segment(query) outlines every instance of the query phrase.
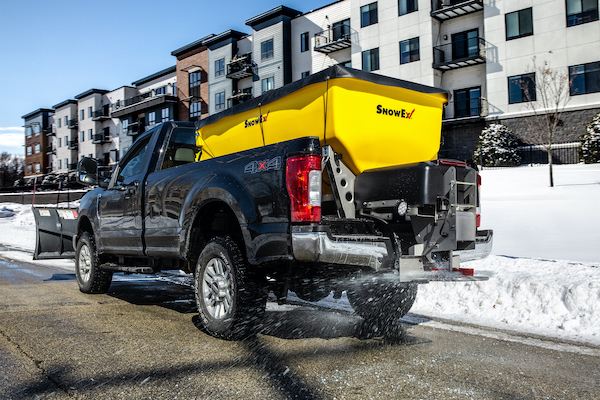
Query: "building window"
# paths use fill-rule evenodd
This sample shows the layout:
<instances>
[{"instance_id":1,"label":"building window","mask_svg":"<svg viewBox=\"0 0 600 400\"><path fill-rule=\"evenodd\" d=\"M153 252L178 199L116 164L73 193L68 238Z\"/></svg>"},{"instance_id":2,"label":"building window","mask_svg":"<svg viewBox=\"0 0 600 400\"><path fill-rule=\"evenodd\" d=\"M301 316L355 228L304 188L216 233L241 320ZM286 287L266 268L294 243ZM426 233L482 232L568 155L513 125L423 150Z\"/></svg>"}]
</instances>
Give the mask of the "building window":
<instances>
[{"instance_id":1,"label":"building window","mask_svg":"<svg viewBox=\"0 0 600 400\"><path fill-rule=\"evenodd\" d=\"M147 125L151 126L156 124L156 112L154 111L148 113L148 123Z\"/></svg>"},{"instance_id":2,"label":"building window","mask_svg":"<svg viewBox=\"0 0 600 400\"><path fill-rule=\"evenodd\" d=\"M566 0L567 18L567 25L568 27L599 20L598 5L598 0Z\"/></svg>"},{"instance_id":3,"label":"building window","mask_svg":"<svg viewBox=\"0 0 600 400\"><path fill-rule=\"evenodd\" d=\"M177 82L173 83L172 87L173 93L172 92L173 96L177 96L177 83L175 83Z\"/></svg>"},{"instance_id":4,"label":"building window","mask_svg":"<svg viewBox=\"0 0 600 400\"><path fill-rule=\"evenodd\" d=\"M194 98L199 99L201 98L200 88L201 82L201 72L199 71L197 72L193 72L189 74L189 95Z\"/></svg>"},{"instance_id":5,"label":"building window","mask_svg":"<svg viewBox=\"0 0 600 400\"><path fill-rule=\"evenodd\" d=\"M40 153L41 149L40 151L40 144L35 144L35 148L34 153Z\"/></svg>"},{"instance_id":6,"label":"building window","mask_svg":"<svg viewBox=\"0 0 600 400\"><path fill-rule=\"evenodd\" d=\"M475 57L479 55L479 42L478 29L474 29L472 30L458 33L452 35L452 60L458 60L458 59Z\"/></svg>"},{"instance_id":7,"label":"building window","mask_svg":"<svg viewBox=\"0 0 600 400\"><path fill-rule=\"evenodd\" d=\"M61 120L59 117L57 120L57 128L61 128Z\"/></svg>"},{"instance_id":8,"label":"building window","mask_svg":"<svg viewBox=\"0 0 600 400\"><path fill-rule=\"evenodd\" d=\"M481 115L481 91L480 87L458 90L454 92L455 119L456 118L475 116Z\"/></svg>"},{"instance_id":9,"label":"building window","mask_svg":"<svg viewBox=\"0 0 600 400\"><path fill-rule=\"evenodd\" d=\"M26 153L27 155L31 155L32 153L32 148L31 146L27 146Z\"/></svg>"},{"instance_id":10,"label":"building window","mask_svg":"<svg viewBox=\"0 0 600 400\"><path fill-rule=\"evenodd\" d=\"M362 52L362 69L367 72L374 71L379 69L379 48L368 50Z\"/></svg>"},{"instance_id":11,"label":"building window","mask_svg":"<svg viewBox=\"0 0 600 400\"><path fill-rule=\"evenodd\" d=\"M80 132L81 142L84 142L85 140L85 132L83 131Z\"/></svg>"},{"instance_id":12,"label":"building window","mask_svg":"<svg viewBox=\"0 0 600 400\"><path fill-rule=\"evenodd\" d=\"M39 124L37 124L33 126L33 133L36 135L34 136L38 136L40 133L41 128Z\"/></svg>"},{"instance_id":13,"label":"building window","mask_svg":"<svg viewBox=\"0 0 600 400\"><path fill-rule=\"evenodd\" d=\"M57 147L60 148L61 146L62 140L61 138L57 138Z\"/></svg>"},{"instance_id":14,"label":"building window","mask_svg":"<svg viewBox=\"0 0 600 400\"><path fill-rule=\"evenodd\" d=\"M222 59L216 60L215 63L215 77L218 76L224 75L225 71L225 60L223 57Z\"/></svg>"},{"instance_id":15,"label":"building window","mask_svg":"<svg viewBox=\"0 0 600 400\"><path fill-rule=\"evenodd\" d=\"M270 39L261 43L261 59L266 59L274 57L274 39Z\"/></svg>"},{"instance_id":16,"label":"building window","mask_svg":"<svg viewBox=\"0 0 600 400\"><path fill-rule=\"evenodd\" d=\"M85 116L84 110L80 110L80 121L83 121Z\"/></svg>"},{"instance_id":17,"label":"building window","mask_svg":"<svg viewBox=\"0 0 600 400\"><path fill-rule=\"evenodd\" d=\"M300 37L301 47L300 51L303 52L309 51L310 50L309 33L310 32L303 32Z\"/></svg>"},{"instance_id":18,"label":"building window","mask_svg":"<svg viewBox=\"0 0 600 400\"><path fill-rule=\"evenodd\" d=\"M345 38L349 39L350 37L350 19L347 19L333 23L332 27L333 31L333 41L337 41L337 40Z\"/></svg>"},{"instance_id":19,"label":"building window","mask_svg":"<svg viewBox=\"0 0 600 400\"><path fill-rule=\"evenodd\" d=\"M509 94L509 104L521 103L523 102L534 101L536 100L535 81L535 73L530 73L528 74L513 76L508 78Z\"/></svg>"},{"instance_id":20,"label":"building window","mask_svg":"<svg viewBox=\"0 0 600 400\"><path fill-rule=\"evenodd\" d=\"M532 8L528 8L523 10L512 12L505 15L506 31L506 40L514 39L532 35L533 31Z\"/></svg>"},{"instance_id":21,"label":"building window","mask_svg":"<svg viewBox=\"0 0 600 400\"><path fill-rule=\"evenodd\" d=\"M64 140L63 142L65 146L68 146L68 137L66 136L65 135Z\"/></svg>"},{"instance_id":22,"label":"building window","mask_svg":"<svg viewBox=\"0 0 600 400\"><path fill-rule=\"evenodd\" d=\"M62 161L60 158L58 161L58 169L62 169Z\"/></svg>"},{"instance_id":23,"label":"building window","mask_svg":"<svg viewBox=\"0 0 600 400\"><path fill-rule=\"evenodd\" d=\"M378 23L377 8L377 2L375 2L361 7L361 27L364 27Z\"/></svg>"},{"instance_id":24,"label":"building window","mask_svg":"<svg viewBox=\"0 0 600 400\"><path fill-rule=\"evenodd\" d=\"M190 104L190 121L195 121L199 119L201 115L201 102L193 102L191 103Z\"/></svg>"},{"instance_id":25,"label":"building window","mask_svg":"<svg viewBox=\"0 0 600 400\"><path fill-rule=\"evenodd\" d=\"M224 91L215 94L215 109L217 110L224 109L225 107L225 93Z\"/></svg>"},{"instance_id":26,"label":"building window","mask_svg":"<svg viewBox=\"0 0 600 400\"><path fill-rule=\"evenodd\" d=\"M68 160L66 157L64 160L64 168L68 168L69 167L68 164Z\"/></svg>"},{"instance_id":27,"label":"building window","mask_svg":"<svg viewBox=\"0 0 600 400\"><path fill-rule=\"evenodd\" d=\"M399 16L405 15L413 12L418 11L418 1L416 0L399 0L398 3L399 12Z\"/></svg>"},{"instance_id":28,"label":"building window","mask_svg":"<svg viewBox=\"0 0 600 400\"><path fill-rule=\"evenodd\" d=\"M274 88L274 77L270 77L262 80L262 92L265 92L269 90L273 90Z\"/></svg>"},{"instance_id":29,"label":"building window","mask_svg":"<svg viewBox=\"0 0 600 400\"><path fill-rule=\"evenodd\" d=\"M64 126L67 127L68 125L68 116L65 116L64 119Z\"/></svg>"},{"instance_id":30,"label":"building window","mask_svg":"<svg viewBox=\"0 0 600 400\"><path fill-rule=\"evenodd\" d=\"M41 164L37 163L35 165L35 171L36 173L40 173L41 170L40 165Z\"/></svg>"},{"instance_id":31,"label":"building window","mask_svg":"<svg viewBox=\"0 0 600 400\"><path fill-rule=\"evenodd\" d=\"M302 78L308 77L310 75L310 71L304 71L306 72L302 72L301 77Z\"/></svg>"},{"instance_id":32,"label":"building window","mask_svg":"<svg viewBox=\"0 0 600 400\"><path fill-rule=\"evenodd\" d=\"M166 93L166 86L162 86L164 87L160 87L156 89L155 90L155 95L165 95Z\"/></svg>"},{"instance_id":33,"label":"building window","mask_svg":"<svg viewBox=\"0 0 600 400\"><path fill-rule=\"evenodd\" d=\"M594 62L585 64L569 67L569 81L571 82L570 91L571 96L576 95L600 92L600 62Z\"/></svg>"},{"instance_id":34,"label":"building window","mask_svg":"<svg viewBox=\"0 0 600 400\"><path fill-rule=\"evenodd\" d=\"M88 140L93 140L93 131L92 129L88 129Z\"/></svg>"},{"instance_id":35,"label":"building window","mask_svg":"<svg viewBox=\"0 0 600 400\"><path fill-rule=\"evenodd\" d=\"M162 121L166 121L170 120L170 115L169 108L163 108L161 111L161 119Z\"/></svg>"},{"instance_id":36,"label":"building window","mask_svg":"<svg viewBox=\"0 0 600 400\"><path fill-rule=\"evenodd\" d=\"M88 118L92 118L92 107L88 107Z\"/></svg>"},{"instance_id":37,"label":"building window","mask_svg":"<svg viewBox=\"0 0 600 400\"><path fill-rule=\"evenodd\" d=\"M420 60L419 45L419 37L406 40L400 42L400 64L404 64Z\"/></svg>"},{"instance_id":38,"label":"building window","mask_svg":"<svg viewBox=\"0 0 600 400\"><path fill-rule=\"evenodd\" d=\"M32 130L31 126L27 126L25 129L26 137L28 138L32 136Z\"/></svg>"}]
</instances>

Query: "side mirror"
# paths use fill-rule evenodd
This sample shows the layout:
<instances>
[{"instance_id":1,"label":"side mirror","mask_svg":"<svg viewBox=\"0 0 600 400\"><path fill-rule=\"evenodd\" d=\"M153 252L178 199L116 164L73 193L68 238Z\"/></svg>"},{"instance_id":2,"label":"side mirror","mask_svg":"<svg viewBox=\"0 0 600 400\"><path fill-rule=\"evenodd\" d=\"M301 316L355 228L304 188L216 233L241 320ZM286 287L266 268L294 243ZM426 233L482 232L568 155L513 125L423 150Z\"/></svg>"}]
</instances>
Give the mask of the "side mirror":
<instances>
[{"instance_id":1,"label":"side mirror","mask_svg":"<svg viewBox=\"0 0 600 400\"><path fill-rule=\"evenodd\" d=\"M79 162L77 166L77 175L76 173L77 182L84 185L89 186L98 185L98 163L96 159L92 158L84 157Z\"/></svg>"}]
</instances>

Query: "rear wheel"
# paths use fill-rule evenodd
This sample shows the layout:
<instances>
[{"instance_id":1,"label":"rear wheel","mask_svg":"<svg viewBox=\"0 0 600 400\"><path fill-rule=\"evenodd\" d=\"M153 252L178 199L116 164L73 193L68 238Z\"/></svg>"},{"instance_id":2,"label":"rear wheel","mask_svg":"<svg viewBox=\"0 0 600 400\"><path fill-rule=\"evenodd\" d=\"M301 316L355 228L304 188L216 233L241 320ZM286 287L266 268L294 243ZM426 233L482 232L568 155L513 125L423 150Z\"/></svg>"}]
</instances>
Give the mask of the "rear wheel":
<instances>
[{"instance_id":1,"label":"rear wheel","mask_svg":"<svg viewBox=\"0 0 600 400\"><path fill-rule=\"evenodd\" d=\"M77 245L75 262L76 276L80 291L86 293L95 294L108 292L112 279L112 272L105 271L99 268L100 264L97 256L94 238L89 232L84 232L81 236Z\"/></svg>"},{"instance_id":2,"label":"rear wheel","mask_svg":"<svg viewBox=\"0 0 600 400\"><path fill-rule=\"evenodd\" d=\"M201 324L206 331L213 336L225 339L240 339L251 334L261 321L266 305L267 294L264 290L264 279L258 274L252 273L234 241L229 238L217 237L210 241L203 250L198 260L195 277L195 295Z\"/></svg>"},{"instance_id":3,"label":"rear wheel","mask_svg":"<svg viewBox=\"0 0 600 400\"><path fill-rule=\"evenodd\" d=\"M393 324L400 318L407 314L415 301L417 293L417 285L404 283L393 282L381 277L365 277L367 278L356 279L351 289L347 291L348 300L358 315L362 316L366 321L381 327Z\"/></svg>"}]
</instances>

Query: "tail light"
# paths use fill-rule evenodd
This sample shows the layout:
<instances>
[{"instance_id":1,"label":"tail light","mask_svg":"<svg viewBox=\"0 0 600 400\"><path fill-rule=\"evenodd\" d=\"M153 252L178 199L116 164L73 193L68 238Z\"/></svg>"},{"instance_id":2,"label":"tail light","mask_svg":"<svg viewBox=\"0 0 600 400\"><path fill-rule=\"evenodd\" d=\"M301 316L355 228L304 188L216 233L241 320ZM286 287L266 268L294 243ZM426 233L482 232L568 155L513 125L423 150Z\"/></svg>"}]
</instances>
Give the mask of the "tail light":
<instances>
[{"instance_id":1,"label":"tail light","mask_svg":"<svg viewBox=\"0 0 600 400\"><path fill-rule=\"evenodd\" d=\"M286 170L287 188L291 201L291 222L319 222L321 219L321 188L322 184L321 161L320 155L302 155L288 158Z\"/></svg>"},{"instance_id":2,"label":"tail light","mask_svg":"<svg viewBox=\"0 0 600 400\"><path fill-rule=\"evenodd\" d=\"M481 223L481 211L480 207L479 198L481 182L481 175L477 174L477 198L476 217L476 227L479 228Z\"/></svg>"}]
</instances>

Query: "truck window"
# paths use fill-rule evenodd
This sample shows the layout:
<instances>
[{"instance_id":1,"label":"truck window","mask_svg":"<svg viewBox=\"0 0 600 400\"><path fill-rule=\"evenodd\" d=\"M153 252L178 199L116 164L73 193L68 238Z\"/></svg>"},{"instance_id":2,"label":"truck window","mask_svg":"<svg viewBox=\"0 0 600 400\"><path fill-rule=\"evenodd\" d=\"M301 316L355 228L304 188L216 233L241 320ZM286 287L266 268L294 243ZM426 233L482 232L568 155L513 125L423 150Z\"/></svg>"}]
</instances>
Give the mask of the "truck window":
<instances>
[{"instance_id":1,"label":"truck window","mask_svg":"<svg viewBox=\"0 0 600 400\"><path fill-rule=\"evenodd\" d=\"M149 140L147 140L146 144L137 149L128 161L122 166L117 179L117 182L122 182L128 178L132 176L136 175L142 172L143 164L146 152L148 148Z\"/></svg>"},{"instance_id":2,"label":"truck window","mask_svg":"<svg viewBox=\"0 0 600 400\"><path fill-rule=\"evenodd\" d=\"M162 170L190 163L200 160L201 148L196 145L196 135L194 129L186 128L174 128L168 141L161 168Z\"/></svg>"}]
</instances>

